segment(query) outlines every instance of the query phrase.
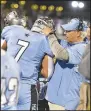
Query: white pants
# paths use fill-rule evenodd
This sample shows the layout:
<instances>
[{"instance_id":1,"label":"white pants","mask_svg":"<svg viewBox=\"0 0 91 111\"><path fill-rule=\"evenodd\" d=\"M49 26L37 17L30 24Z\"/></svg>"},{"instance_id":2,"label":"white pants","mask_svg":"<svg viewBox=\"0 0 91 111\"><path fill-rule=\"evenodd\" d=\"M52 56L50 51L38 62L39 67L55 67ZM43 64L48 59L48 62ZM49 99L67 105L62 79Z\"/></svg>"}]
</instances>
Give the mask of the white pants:
<instances>
[{"instance_id":1,"label":"white pants","mask_svg":"<svg viewBox=\"0 0 91 111\"><path fill-rule=\"evenodd\" d=\"M48 103L50 110L64 110L66 109L62 106L61 106L48 102Z\"/></svg>"}]
</instances>

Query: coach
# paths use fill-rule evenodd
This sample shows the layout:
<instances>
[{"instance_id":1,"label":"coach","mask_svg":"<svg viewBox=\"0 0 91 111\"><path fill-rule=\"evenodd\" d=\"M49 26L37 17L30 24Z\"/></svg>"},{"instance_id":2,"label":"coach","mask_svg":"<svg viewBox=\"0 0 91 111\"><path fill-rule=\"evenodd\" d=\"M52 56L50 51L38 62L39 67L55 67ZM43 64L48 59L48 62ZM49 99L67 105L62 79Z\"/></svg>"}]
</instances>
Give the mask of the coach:
<instances>
[{"instance_id":1,"label":"coach","mask_svg":"<svg viewBox=\"0 0 91 111\"><path fill-rule=\"evenodd\" d=\"M54 32L48 27L44 28L42 32L47 36L49 41L50 47L52 51L55 56L56 60L57 59L55 67L55 70L52 77L49 82L48 85L47 91L46 98L48 101L48 105L49 103L50 110L75 110L77 107L79 103L79 91L81 83L83 80L83 76L77 72L77 67L78 65L81 61L84 51L86 44L87 43L83 42L85 36L86 38L86 33L84 33L85 28L86 28L84 24L81 20L74 18L67 24L62 25L62 28L65 30L66 34L66 40L62 40L58 42L58 41L56 37Z\"/></svg>"}]
</instances>

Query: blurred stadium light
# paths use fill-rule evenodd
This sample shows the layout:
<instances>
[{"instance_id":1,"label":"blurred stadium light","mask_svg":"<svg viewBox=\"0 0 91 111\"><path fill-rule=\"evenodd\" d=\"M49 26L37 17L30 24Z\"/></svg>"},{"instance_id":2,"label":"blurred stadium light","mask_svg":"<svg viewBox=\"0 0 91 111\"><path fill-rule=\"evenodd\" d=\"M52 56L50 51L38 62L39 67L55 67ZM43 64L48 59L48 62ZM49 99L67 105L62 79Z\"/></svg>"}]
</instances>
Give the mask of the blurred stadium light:
<instances>
[{"instance_id":1,"label":"blurred stadium light","mask_svg":"<svg viewBox=\"0 0 91 111\"><path fill-rule=\"evenodd\" d=\"M19 4L23 6L24 4L25 6L26 1L19 1Z\"/></svg>"},{"instance_id":2,"label":"blurred stadium light","mask_svg":"<svg viewBox=\"0 0 91 111\"><path fill-rule=\"evenodd\" d=\"M38 10L38 6L39 7L37 4L33 4L32 6L31 4L31 9L34 10Z\"/></svg>"},{"instance_id":3,"label":"blurred stadium light","mask_svg":"<svg viewBox=\"0 0 91 111\"><path fill-rule=\"evenodd\" d=\"M44 10L43 11L47 9L47 6L45 5L41 5L40 8L40 10Z\"/></svg>"},{"instance_id":4,"label":"blurred stadium light","mask_svg":"<svg viewBox=\"0 0 91 111\"><path fill-rule=\"evenodd\" d=\"M59 12L63 10L63 7L59 6L60 7L56 7L56 11Z\"/></svg>"},{"instance_id":5,"label":"blurred stadium light","mask_svg":"<svg viewBox=\"0 0 91 111\"><path fill-rule=\"evenodd\" d=\"M17 4L11 4L11 8L14 8L16 9L20 6Z\"/></svg>"},{"instance_id":6,"label":"blurred stadium light","mask_svg":"<svg viewBox=\"0 0 91 111\"><path fill-rule=\"evenodd\" d=\"M50 5L48 8L49 11L52 11L56 8L52 5Z\"/></svg>"},{"instance_id":7,"label":"blurred stadium light","mask_svg":"<svg viewBox=\"0 0 91 111\"><path fill-rule=\"evenodd\" d=\"M14 8L18 8L19 7L18 4L14 4Z\"/></svg>"},{"instance_id":8,"label":"blurred stadium light","mask_svg":"<svg viewBox=\"0 0 91 111\"><path fill-rule=\"evenodd\" d=\"M14 8L14 4L9 5L12 7L10 8Z\"/></svg>"},{"instance_id":9,"label":"blurred stadium light","mask_svg":"<svg viewBox=\"0 0 91 111\"><path fill-rule=\"evenodd\" d=\"M79 8L83 8L84 7L84 3L83 2L79 2L78 6Z\"/></svg>"},{"instance_id":10,"label":"blurred stadium light","mask_svg":"<svg viewBox=\"0 0 91 111\"><path fill-rule=\"evenodd\" d=\"M1 0L1 5L2 4L6 4L8 2L6 0L2 0L4 1Z\"/></svg>"},{"instance_id":11,"label":"blurred stadium light","mask_svg":"<svg viewBox=\"0 0 91 111\"><path fill-rule=\"evenodd\" d=\"M78 2L76 1L72 1L72 7L75 7L73 8L78 7Z\"/></svg>"},{"instance_id":12,"label":"blurred stadium light","mask_svg":"<svg viewBox=\"0 0 91 111\"><path fill-rule=\"evenodd\" d=\"M84 7L84 3L82 2L76 1L72 1L72 7L77 8L77 7L82 8Z\"/></svg>"}]
</instances>

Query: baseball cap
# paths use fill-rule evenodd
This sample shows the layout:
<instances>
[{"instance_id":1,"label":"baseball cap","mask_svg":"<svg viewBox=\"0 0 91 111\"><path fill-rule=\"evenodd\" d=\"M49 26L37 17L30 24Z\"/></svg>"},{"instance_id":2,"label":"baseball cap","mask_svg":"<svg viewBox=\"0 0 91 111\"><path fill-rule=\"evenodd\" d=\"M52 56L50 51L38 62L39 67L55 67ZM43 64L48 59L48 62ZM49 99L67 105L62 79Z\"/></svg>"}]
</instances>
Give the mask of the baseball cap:
<instances>
[{"instance_id":1,"label":"baseball cap","mask_svg":"<svg viewBox=\"0 0 91 111\"><path fill-rule=\"evenodd\" d=\"M68 23L60 26L64 29L64 30L69 31L77 30L80 22L80 20L76 18L75 18L71 19L72 20ZM86 31L88 27L87 25L83 23L83 27L82 31Z\"/></svg>"}]
</instances>

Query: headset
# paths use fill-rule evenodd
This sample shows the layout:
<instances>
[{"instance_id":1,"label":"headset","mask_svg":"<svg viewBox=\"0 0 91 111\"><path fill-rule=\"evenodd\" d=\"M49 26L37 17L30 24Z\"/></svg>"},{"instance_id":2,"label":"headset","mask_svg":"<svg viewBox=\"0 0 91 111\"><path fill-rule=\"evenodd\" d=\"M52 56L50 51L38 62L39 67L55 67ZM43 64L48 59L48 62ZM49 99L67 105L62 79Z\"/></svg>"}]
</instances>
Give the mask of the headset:
<instances>
[{"instance_id":1,"label":"headset","mask_svg":"<svg viewBox=\"0 0 91 111\"><path fill-rule=\"evenodd\" d=\"M82 20L81 19L77 19L79 20L79 24L77 28L78 31L83 31L83 27L84 25Z\"/></svg>"},{"instance_id":2,"label":"headset","mask_svg":"<svg viewBox=\"0 0 91 111\"><path fill-rule=\"evenodd\" d=\"M85 25L81 19L79 19L79 24L77 29L78 31L82 31L81 33L81 37L84 38L87 36L87 32L85 31L83 31L84 26Z\"/></svg>"}]
</instances>

